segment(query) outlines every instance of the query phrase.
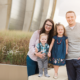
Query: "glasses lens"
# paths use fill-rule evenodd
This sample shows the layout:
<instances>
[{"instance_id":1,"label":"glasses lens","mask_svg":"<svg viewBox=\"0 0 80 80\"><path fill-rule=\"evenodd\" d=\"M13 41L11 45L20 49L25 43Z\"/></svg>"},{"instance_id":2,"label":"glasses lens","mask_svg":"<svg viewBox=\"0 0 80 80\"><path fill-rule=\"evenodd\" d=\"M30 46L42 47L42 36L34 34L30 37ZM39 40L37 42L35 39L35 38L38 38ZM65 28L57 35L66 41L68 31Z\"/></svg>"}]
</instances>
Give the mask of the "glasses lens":
<instances>
[{"instance_id":1,"label":"glasses lens","mask_svg":"<svg viewBox=\"0 0 80 80\"><path fill-rule=\"evenodd\" d=\"M51 27L52 27L52 25L46 24L46 26Z\"/></svg>"}]
</instances>

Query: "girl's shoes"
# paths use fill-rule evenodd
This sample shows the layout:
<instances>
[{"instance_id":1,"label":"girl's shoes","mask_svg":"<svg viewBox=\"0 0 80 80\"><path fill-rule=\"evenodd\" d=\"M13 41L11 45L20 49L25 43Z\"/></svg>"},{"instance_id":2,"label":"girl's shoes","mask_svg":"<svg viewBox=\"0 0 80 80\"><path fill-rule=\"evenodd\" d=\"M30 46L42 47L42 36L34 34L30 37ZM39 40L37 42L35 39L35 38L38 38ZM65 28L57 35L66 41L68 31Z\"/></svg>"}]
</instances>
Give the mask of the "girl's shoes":
<instances>
[{"instance_id":1,"label":"girl's shoes","mask_svg":"<svg viewBox=\"0 0 80 80\"><path fill-rule=\"evenodd\" d=\"M56 72L53 77L53 78L57 79L58 78L58 74Z\"/></svg>"}]
</instances>

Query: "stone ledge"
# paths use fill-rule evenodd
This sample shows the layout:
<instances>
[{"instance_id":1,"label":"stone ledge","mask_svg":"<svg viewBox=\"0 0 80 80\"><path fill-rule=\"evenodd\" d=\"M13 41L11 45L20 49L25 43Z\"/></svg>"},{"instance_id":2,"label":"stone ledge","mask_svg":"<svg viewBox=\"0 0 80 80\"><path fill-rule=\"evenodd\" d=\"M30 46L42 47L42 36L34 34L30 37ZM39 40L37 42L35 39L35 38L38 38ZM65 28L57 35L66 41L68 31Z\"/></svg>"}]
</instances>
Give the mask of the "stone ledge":
<instances>
[{"instance_id":1,"label":"stone ledge","mask_svg":"<svg viewBox=\"0 0 80 80\"><path fill-rule=\"evenodd\" d=\"M58 77L59 78L55 79L53 77L54 73L54 69L52 69L48 70L48 74L51 76L48 78L43 75L42 77L38 77L38 73L37 75L30 76L28 80L68 80L67 77L66 67L64 66L60 67L59 66Z\"/></svg>"},{"instance_id":2,"label":"stone ledge","mask_svg":"<svg viewBox=\"0 0 80 80\"><path fill-rule=\"evenodd\" d=\"M28 80L27 77L27 66L14 65L6 64L0 64L0 80Z\"/></svg>"}]
</instances>

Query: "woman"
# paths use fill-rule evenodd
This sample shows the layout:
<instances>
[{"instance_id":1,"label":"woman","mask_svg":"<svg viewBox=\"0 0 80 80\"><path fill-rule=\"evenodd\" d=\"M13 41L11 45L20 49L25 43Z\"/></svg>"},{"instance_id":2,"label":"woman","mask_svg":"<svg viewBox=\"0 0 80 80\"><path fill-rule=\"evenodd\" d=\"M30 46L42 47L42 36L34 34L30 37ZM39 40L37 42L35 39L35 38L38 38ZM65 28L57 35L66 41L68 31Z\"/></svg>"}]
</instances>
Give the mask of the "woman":
<instances>
[{"instance_id":1,"label":"woman","mask_svg":"<svg viewBox=\"0 0 80 80\"><path fill-rule=\"evenodd\" d=\"M39 52L35 54L35 46L39 41L39 36L41 33L45 33L48 34L48 39L47 43L50 45L54 32L54 22L50 19L46 19L44 23L42 28L41 29L34 32L30 40L29 47L29 49L26 60L27 64L27 68L28 76L36 74L39 72L37 62L37 57L43 58L42 57L45 55L41 54L41 52Z\"/></svg>"}]
</instances>

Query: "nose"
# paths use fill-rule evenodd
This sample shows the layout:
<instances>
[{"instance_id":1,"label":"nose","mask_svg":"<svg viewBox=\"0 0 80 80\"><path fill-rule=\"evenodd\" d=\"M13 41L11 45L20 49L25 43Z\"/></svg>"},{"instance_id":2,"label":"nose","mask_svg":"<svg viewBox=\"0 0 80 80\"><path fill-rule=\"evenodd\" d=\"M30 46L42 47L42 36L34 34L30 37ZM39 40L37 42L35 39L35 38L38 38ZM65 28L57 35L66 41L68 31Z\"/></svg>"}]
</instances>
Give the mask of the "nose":
<instances>
[{"instance_id":1,"label":"nose","mask_svg":"<svg viewBox=\"0 0 80 80\"><path fill-rule=\"evenodd\" d=\"M49 26L50 25L46 26L49 27Z\"/></svg>"},{"instance_id":2,"label":"nose","mask_svg":"<svg viewBox=\"0 0 80 80\"><path fill-rule=\"evenodd\" d=\"M71 17L68 19L71 20Z\"/></svg>"},{"instance_id":3,"label":"nose","mask_svg":"<svg viewBox=\"0 0 80 80\"><path fill-rule=\"evenodd\" d=\"M50 28L50 25L47 25L48 28Z\"/></svg>"}]
</instances>

